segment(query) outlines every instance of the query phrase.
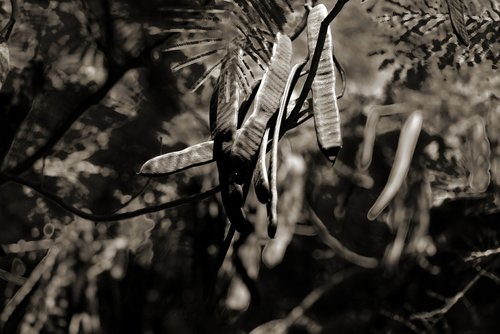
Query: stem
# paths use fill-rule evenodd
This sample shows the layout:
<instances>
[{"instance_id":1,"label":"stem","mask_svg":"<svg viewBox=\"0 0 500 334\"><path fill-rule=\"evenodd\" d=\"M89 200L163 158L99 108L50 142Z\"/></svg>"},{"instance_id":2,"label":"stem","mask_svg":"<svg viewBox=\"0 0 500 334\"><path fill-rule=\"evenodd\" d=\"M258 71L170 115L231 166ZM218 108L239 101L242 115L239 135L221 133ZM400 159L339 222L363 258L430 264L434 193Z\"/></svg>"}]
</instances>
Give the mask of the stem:
<instances>
[{"instance_id":1,"label":"stem","mask_svg":"<svg viewBox=\"0 0 500 334\"><path fill-rule=\"evenodd\" d=\"M308 75L305 82L295 106L291 113L292 115L298 113L302 107L302 106L308 95L310 90L318 68L321 55L324 45L326 37L330 24L333 20L340 12L344 6L349 0L339 0L331 11L322 23L319 31L318 38L312 59L311 64Z\"/></svg>"},{"instance_id":2,"label":"stem","mask_svg":"<svg viewBox=\"0 0 500 334\"><path fill-rule=\"evenodd\" d=\"M116 214L110 214L98 215L86 212L72 206L62 201L59 197L44 190L34 183L16 176L3 173L1 172L0 177L7 181L14 182L28 187L37 192L45 198L71 213L84 219L96 222L110 222L133 218L135 217L168 209L203 199L208 197L220 191L220 186L217 186L204 192L164 203L154 206L141 208L137 210Z\"/></svg>"}]
</instances>

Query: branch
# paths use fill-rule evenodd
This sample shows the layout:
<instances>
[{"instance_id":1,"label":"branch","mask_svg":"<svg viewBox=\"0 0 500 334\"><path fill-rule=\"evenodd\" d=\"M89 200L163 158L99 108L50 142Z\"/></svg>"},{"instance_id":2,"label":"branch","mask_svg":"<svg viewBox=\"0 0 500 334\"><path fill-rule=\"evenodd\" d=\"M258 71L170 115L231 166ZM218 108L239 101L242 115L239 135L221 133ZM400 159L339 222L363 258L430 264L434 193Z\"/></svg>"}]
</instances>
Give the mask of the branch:
<instances>
[{"instance_id":1,"label":"branch","mask_svg":"<svg viewBox=\"0 0 500 334\"><path fill-rule=\"evenodd\" d=\"M35 183L10 174L0 173L2 179L26 186L32 189L48 200L69 212L84 219L96 222L110 222L133 218L139 216L164 210L190 203L196 201L204 199L220 191L220 186L217 186L204 192L164 203L154 206L141 208L137 210L116 214L109 214L99 215L86 212L72 206L64 202L57 196L42 189Z\"/></svg>"},{"instance_id":2,"label":"branch","mask_svg":"<svg viewBox=\"0 0 500 334\"><path fill-rule=\"evenodd\" d=\"M327 228L320 219L309 204L308 205L312 224L323 243L329 247L338 255L342 258L348 261L361 267L368 268L372 269L378 267L378 260L374 258L360 255L352 251L347 248L338 240L330 234Z\"/></svg>"},{"instance_id":3,"label":"branch","mask_svg":"<svg viewBox=\"0 0 500 334\"><path fill-rule=\"evenodd\" d=\"M249 334L276 333L287 333L291 326L292 326L304 317L305 312L309 310L323 295L334 287L342 283L343 281L359 272L359 268L352 268L341 272L335 273L329 280L329 281L313 290L303 299L301 303L292 309L285 318L270 321L260 325L252 330Z\"/></svg>"},{"instance_id":4,"label":"branch","mask_svg":"<svg viewBox=\"0 0 500 334\"><path fill-rule=\"evenodd\" d=\"M90 96L81 104L76 107L73 113L66 118L61 126L52 135L42 147L15 167L7 171L8 173L18 175L29 169L37 160L47 155L50 151L66 133L77 119L92 106L99 103L125 74L130 70L139 67L144 63L143 59L153 50L164 43L166 39L170 38L174 34L170 34L147 47L136 57L132 59L124 65L109 69L109 73L105 83L94 94ZM6 182L7 180L0 177L0 186Z\"/></svg>"},{"instance_id":5,"label":"branch","mask_svg":"<svg viewBox=\"0 0 500 334\"><path fill-rule=\"evenodd\" d=\"M413 320L417 319L423 321L427 321L434 322L439 320L445 315L446 315L451 308L456 305L457 302L464 298L466 293L473 287L482 276L480 272L460 291L453 296L445 300L445 304L441 307L437 309L431 311L416 313L409 318Z\"/></svg>"},{"instance_id":6,"label":"branch","mask_svg":"<svg viewBox=\"0 0 500 334\"><path fill-rule=\"evenodd\" d=\"M11 0L11 15L8 22L4 28L0 31L0 35L6 40L4 41L8 41L9 38L15 23L16 23L17 18L18 14L18 7L17 0Z\"/></svg>"},{"instance_id":7,"label":"branch","mask_svg":"<svg viewBox=\"0 0 500 334\"><path fill-rule=\"evenodd\" d=\"M486 257L492 256L493 255L500 254L500 248L495 248L497 249L489 249L485 251L476 251L471 253L468 257L464 259L465 262L469 262L472 261Z\"/></svg>"}]
</instances>

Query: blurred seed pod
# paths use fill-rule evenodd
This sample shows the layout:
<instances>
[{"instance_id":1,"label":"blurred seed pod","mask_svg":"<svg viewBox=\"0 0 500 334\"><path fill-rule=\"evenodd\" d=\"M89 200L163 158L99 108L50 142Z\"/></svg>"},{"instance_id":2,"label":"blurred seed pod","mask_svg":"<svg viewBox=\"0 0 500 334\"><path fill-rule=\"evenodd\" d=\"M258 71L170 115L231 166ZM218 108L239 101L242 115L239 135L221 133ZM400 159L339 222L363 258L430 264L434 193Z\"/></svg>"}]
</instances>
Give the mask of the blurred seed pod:
<instances>
[{"instance_id":1,"label":"blurred seed pod","mask_svg":"<svg viewBox=\"0 0 500 334\"><path fill-rule=\"evenodd\" d=\"M1 37L0 38L0 89L2 88L3 84L5 81L10 68L10 58L8 46L6 41Z\"/></svg>"}]
</instances>

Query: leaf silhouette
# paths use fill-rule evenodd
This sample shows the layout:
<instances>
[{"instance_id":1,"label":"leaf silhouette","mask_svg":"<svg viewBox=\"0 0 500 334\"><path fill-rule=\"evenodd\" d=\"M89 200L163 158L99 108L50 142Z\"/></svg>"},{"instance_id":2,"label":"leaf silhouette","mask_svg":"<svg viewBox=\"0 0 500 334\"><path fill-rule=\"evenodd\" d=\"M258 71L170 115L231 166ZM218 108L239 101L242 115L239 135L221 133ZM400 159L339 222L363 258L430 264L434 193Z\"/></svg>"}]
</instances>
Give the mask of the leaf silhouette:
<instances>
[{"instance_id":1,"label":"leaf silhouette","mask_svg":"<svg viewBox=\"0 0 500 334\"><path fill-rule=\"evenodd\" d=\"M464 5L462 0L447 0L450 18L456 35L459 40L465 45L469 45L470 41L469 40L469 35L467 31L464 13L465 9Z\"/></svg>"}]
</instances>

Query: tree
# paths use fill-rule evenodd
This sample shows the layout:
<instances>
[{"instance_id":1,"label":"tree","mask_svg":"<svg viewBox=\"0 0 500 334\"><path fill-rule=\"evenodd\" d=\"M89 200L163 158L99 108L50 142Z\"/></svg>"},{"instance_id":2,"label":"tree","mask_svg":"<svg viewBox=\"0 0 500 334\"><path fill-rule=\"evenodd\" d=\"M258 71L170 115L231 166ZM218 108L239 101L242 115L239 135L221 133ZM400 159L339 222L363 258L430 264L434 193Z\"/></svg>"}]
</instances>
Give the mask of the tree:
<instances>
[{"instance_id":1,"label":"tree","mask_svg":"<svg viewBox=\"0 0 500 334\"><path fill-rule=\"evenodd\" d=\"M143 5L132 1L23 1L18 10L14 0L0 8L3 17L11 17L2 33L10 54L10 70L0 93L2 127L0 189L2 231L0 273L5 303L0 318L5 333L110 332L266 332L427 331L491 330L497 326L498 260L499 138L498 77L490 74L498 69L498 25L500 10L494 2L408 1L325 2L327 7L308 1L150 1Z\"/></svg>"}]
</instances>

